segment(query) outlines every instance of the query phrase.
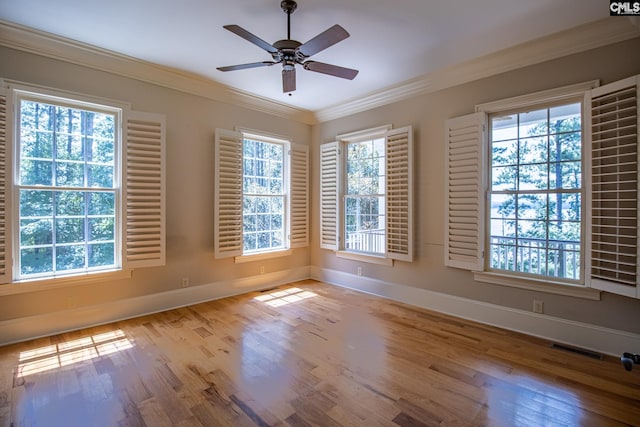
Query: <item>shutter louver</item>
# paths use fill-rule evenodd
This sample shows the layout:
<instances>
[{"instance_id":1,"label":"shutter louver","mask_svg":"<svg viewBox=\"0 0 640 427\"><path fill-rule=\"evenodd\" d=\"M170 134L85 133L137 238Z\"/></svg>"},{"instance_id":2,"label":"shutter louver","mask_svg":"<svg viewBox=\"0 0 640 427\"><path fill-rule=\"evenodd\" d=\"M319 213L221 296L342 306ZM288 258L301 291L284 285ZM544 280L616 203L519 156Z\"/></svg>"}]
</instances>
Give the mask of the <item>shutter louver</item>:
<instances>
[{"instance_id":1,"label":"shutter louver","mask_svg":"<svg viewBox=\"0 0 640 427\"><path fill-rule=\"evenodd\" d=\"M290 248L304 247L308 245L308 222L309 214L308 191L308 173L309 151L308 146L296 144L291 144L291 182L290 186L291 190L290 227Z\"/></svg>"},{"instance_id":2,"label":"shutter louver","mask_svg":"<svg viewBox=\"0 0 640 427\"><path fill-rule=\"evenodd\" d=\"M483 167L484 163L483 146L486 129L486 116L483 112L446 120L446 129L445 218L445 265L480 272L484 266L483 256L484 240L484 190Z\"/></svg>"},{"instance_id":3,"label":"shutter louver","mask_svg":"<svg viewBox=\"0 0 640 427\"><path fill-rule=\"evenodd\" d=\"M215 164L215 200L214 204L215 258L224 258L242 255L243 235L243 138L241 133L220 129L216 130L214 166Z\"/></svg>"},{"instance_id":4,"label":"shutter louver","mask_svg":"<svg viewBox=\"0 0 640 427\"><path fill-rule=\"evenodd\" d=\"M386 187L385 191L386 199L386 256L393 259L411 262L413 258L412 241L412 215L413 211L412 200L412 172L411 161L413 157L412 150L412 127L406 127L387 132L386 138Z\"/></svg>"},{"instance_id":5,"label":"shutter louver","mask_svg":"<svg viewBox=\"0 0 640 427\"><path fill-rule=\"evenodd\" d=\"M123 183L124 190L123 195L124 220L123 225L124 234L123 268L133 268L162 266L165 262L165 161L165 119L163 115L130 111L125 113L125 123L126 133L123 151L124 178Z\"/></svg>"},{"instance_id":6,"label":"shutter louver","mask_svg":"<svg viewBox=\"0 0 640 427\"><path fill-rule=\"evenodd\" d=\"M8 179L10 175L8 170L9 166L8 157L9 144L8 137L8 91L0 87L0 283L9 283L12 279L10 261L10 237L7 232L7 226L9 222L8 214L10 210L8 206L9 201L8 186L9 184Z\"/></svg>"},{"instance_id":7,"label":"shutter louver","mask_svg":"<svg viewBox=\"0 0 640 427\"><path fill-rule=\"evenodd\" d=\"M338 250L338 185L339 149L338 142L333 142L320 145L320 179L321 183L320 188L320 244L321 248L334 250Z\"/></svg>"},{"instance_id":8,"label":"shutter louver","mask_svg":"<svg viewBox=\"0 0 640 427\"><path fill-rule=\"evenodd\" d=\"M591 93L591 216L590 278L592 287L632 297L640 297L638 285L638 146L639 139L638 102L638 78L634 77L595 89Z\"/></svg>"}]
</instances>

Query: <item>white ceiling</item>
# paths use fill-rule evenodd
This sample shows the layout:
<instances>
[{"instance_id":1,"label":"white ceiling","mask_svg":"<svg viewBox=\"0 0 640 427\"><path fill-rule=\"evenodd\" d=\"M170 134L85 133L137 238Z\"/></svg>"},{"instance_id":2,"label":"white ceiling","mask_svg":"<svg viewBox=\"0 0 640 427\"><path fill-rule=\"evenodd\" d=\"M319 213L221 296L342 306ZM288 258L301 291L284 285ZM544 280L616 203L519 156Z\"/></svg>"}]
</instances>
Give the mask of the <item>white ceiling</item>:
<instances>
[{"instance_id":1,"label":"white ceiling","mask_svg":"<svg viewBox=\"0 0 640 427\"><path fill-rule=\"evenodd\" d=\"M215 67L270 60L270 54L221 27L227 24L236 24L270 43L286 38L286 15L280 8L280 0L112 0L104 1L70 0L0 0L0 19L12 22L153 63L191 73L237 89L304 110L316 111L376 92L455 64L531 40L609 16L608 2L601 0L416 0L298 0L298 8L291 18L291 38L303 43L334 24L340 24L351 34L349 38L313 56L315 60L360 70L355 80L349 81L297 68L297 89L290 97L282 93L281 66L250 69L223 73Z\"/></svg>"}]
</instances>

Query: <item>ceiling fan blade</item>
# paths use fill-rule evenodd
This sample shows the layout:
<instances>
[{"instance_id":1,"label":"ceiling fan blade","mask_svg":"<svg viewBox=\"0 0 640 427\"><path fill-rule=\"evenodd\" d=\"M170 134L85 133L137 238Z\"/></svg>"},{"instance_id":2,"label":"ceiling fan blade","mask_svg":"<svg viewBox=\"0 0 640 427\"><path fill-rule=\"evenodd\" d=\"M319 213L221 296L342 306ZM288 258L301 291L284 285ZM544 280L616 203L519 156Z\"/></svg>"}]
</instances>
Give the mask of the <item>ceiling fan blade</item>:
<instances>
[{"instance_id":1,"label":"ceiling fan blade","mask_svg":"<svg viewBox=\"0 0 640 427\"><path fill-rule=\"evenodd\" d=\"M298 51L307 57L309 57L343 40L349 37L349 33L342 27L336 24L300 46L299 45Z\"/></svg>"},{"instance_id":2,"label":"ceiling fan blade","mask_svg":"<svg viewBox=\"0 0 640 427\"><path fill-rule=\"evenodd\" d=\"M313 61L308 61L303 64L303 67L307 70L317 72L346 79L353 80L359 72L358 70L347 68L325 63Z\"/></svg>"},{"instance_id":3,"label":"ceiling fan blade","mask_svg":"<svg viewBox=\"0 0 640 427\"><path fill-rule=\"evenodd\" d=\"M282 72L283 82L283 93L291 92L296 90L296 72L294 68L290 70L284 70L284 68Z\"/></svg>"},{"instance_id":4,"label":"ceiling fan blade","mask_svg":"<svg viewBox=\"0 0 640 427\"><path fill-rule=\"evenodd\" d=\"M217 67L217 70L222 71L232 71L246 69L259 67L266 66L270 66L275 64L277 62L269 61L261 61L263 62L259 62L243 64L231 66Z\"/></svg>"},{"instance_id":5,"label":"ceiling fan blade","mask_svg":"<svg viewBox=\"0 0 640 427\"><path fill-rule=\"evenodd\" d=\"M226 25L222 27L243 38L268 52L273 54L278 52L278 50L270 44L246 30L241 27L237 25Z\"/></svg>"}]
</instances>

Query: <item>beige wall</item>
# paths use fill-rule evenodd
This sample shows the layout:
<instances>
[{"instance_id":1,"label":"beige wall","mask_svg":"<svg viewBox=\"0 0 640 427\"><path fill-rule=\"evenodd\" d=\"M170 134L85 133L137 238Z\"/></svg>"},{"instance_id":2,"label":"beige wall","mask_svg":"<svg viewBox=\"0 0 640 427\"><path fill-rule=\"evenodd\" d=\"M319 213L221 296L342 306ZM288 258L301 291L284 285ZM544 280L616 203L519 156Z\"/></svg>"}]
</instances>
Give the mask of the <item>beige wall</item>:
<instances>
[{"instance_id":1,"label":"beige wall","mask_svg":"<svg viewBox=\"0 0 640 427\"><path fill-rule=\"evenodd\" d=\"M167 120L167 210L166 214L167 260L166 267L134 270L132 279L70 287L53 290L6 296L0 296L0 321L67 309L70 297L78 308L106 303L110 301L158 293L179 288L182 277L189 277L191 287L239 278L259 275L260 265L269 273L310 265L308 248L294 250L293 256L243 264L234 264L233 259L217 260L213 256L214 132L216 127L230 129L239 126L289 136L294 142L308 145L310 141L310 126L250 110L95 70L5 48L0 48L0 78L11 79L101 97L128 102L137 110L164 113Z\"/></svg>"},{"instance_id":2,"label":"beige wall","mask_svg":"<svg viewBox=\"0 0 640 427\"><path fill-rule=\"evenodd\" d=\"M167 261L166 267L136 270L130 279L0 297L0 321L66 310L70 296L80 308L141 296L158 294L179 288L181 277L189 277L192 287L258 275L261 264L267 273L309 266L355 273L358 266L362 267L364 275L384 281L529 311L534 298L544 300L546 314L640 334L640 301L604 293L601 301L592 301L513 288L474 282L469 272L443 267L444 187L443 126L445 119L472 112L475 104L593 79L609 82L640 72L640 38L627 42L507 73L317 125L310 126L250 110L87 68L5 48L0 48L0 77L129 102L138 110L164 113L167 117ZM398 262L393 268L338 259L332 252L318 249L318 144L333 140L336 134L387 124L397 126L412 125L415 133L416 174L415 261L411 264ZM234 264L232 260L215 260L213 256L213 136L215 127L231 129L240 126L291 136L295 142L311 145L311 249L297 249L292 256L258 263Z\"/></svg>"},{"instance_id":3,"label":"beige wall","mask_svg":"<svg viewBox=\"0 0 640 427\"><path fill-rule=\"evenodd\" d=\"M595 79L608 83L640 72L640 38L630 41L495 76L321 124L313 129L312 176L313 218L311 262L316 267L356 274L357 267L362 267L365 276L389 282L529 311L534 298L544 300L545 314L552 316L638 333L640 332L640 301L605 293L600 302L476 282L469 272L444 267L444 123L445 119L473 112L476 104L487 102ZM394 268L336 258L331 251L319 249L318 230L318 144L335 140L337 134L378 126L391 123L395 128L412 124L414 131L415 169L416 220L414 241L416 254L414 263L397 262Z\"/></svg>"}]
</instances>

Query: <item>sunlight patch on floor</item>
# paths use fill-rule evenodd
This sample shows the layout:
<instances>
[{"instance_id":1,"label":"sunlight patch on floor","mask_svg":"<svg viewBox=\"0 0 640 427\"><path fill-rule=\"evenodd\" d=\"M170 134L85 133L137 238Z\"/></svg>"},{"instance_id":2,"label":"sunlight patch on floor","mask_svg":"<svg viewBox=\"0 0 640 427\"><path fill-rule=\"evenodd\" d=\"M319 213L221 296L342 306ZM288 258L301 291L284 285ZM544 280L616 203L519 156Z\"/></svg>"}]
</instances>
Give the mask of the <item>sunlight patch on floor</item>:
<instances>
[{"instance_id":1,"label":"sunlight patch on floor","mask_svg":"<svg viewBox=\"0 0 640 427\"><path fill-rule=\"evenodd\" d=\"M84 361L90 360L97 357L111 354L128 349L133 348L133 344L125 335L123 331L119 330L109 332L85 337L21 352L19 361L18 372L18 377L22 377L55 369Z\"/></svg>"},{"instance_id":2,"label":"sunlight patch on floor","mask_svg":"<svg viewBox=\"0 0 640 427\"><path fill-rule=\"evenodd\" d=\"M300 301L317 295L316 293L295 287L286 289L273 291L256 297L254 299L273 307L278 307Z\"/></svg>"}]
</instances>

